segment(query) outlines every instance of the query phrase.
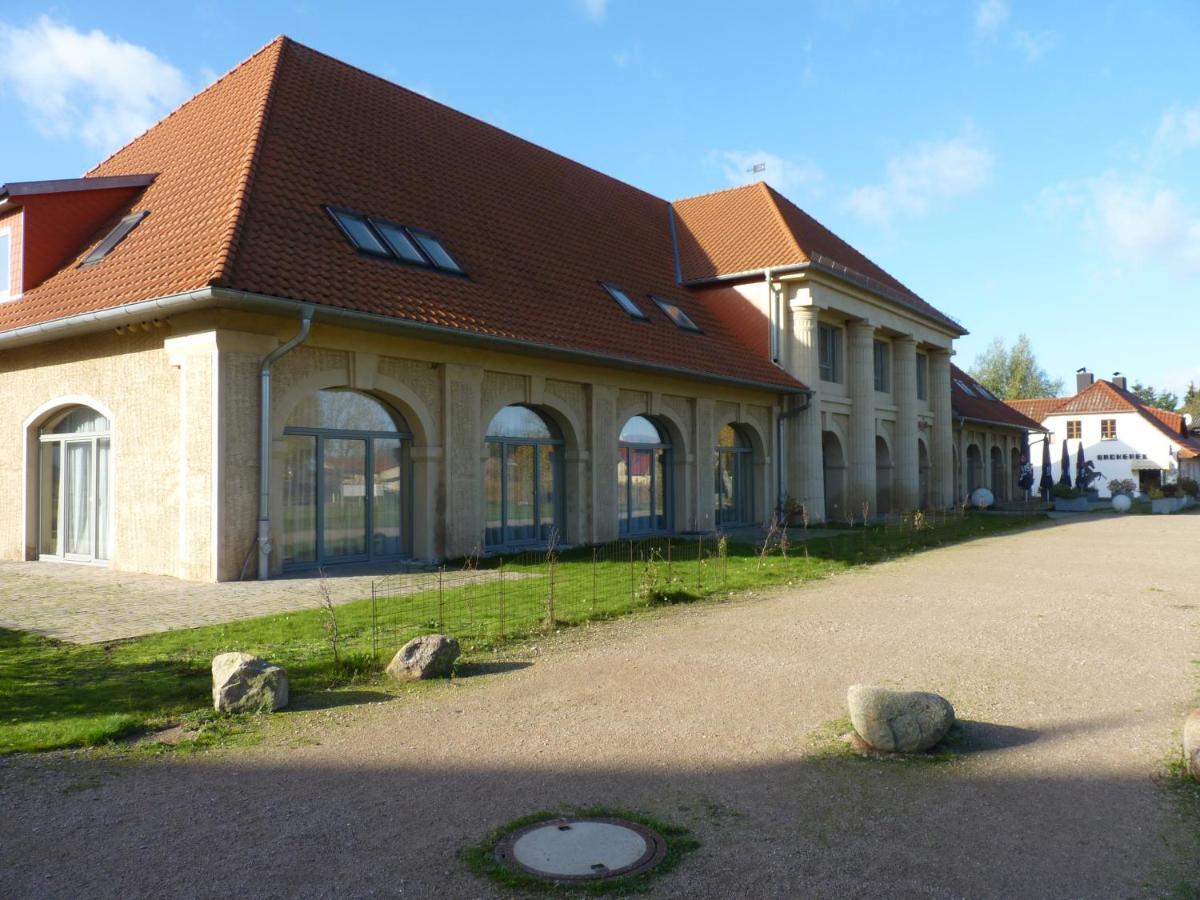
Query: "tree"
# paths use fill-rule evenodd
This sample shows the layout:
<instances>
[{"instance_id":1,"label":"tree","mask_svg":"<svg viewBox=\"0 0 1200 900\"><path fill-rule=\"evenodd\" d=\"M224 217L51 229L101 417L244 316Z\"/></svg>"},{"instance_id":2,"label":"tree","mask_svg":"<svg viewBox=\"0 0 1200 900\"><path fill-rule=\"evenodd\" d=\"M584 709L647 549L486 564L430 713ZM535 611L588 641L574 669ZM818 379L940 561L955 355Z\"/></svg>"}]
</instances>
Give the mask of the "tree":
<instances>
[{"instance_id":1,"label":"tree","mask_svg":"<svg viewBox=\"0 0 1200 900\"><path fill-rule=\"evenodd\" d=\"M1005 400L1028 399L1057 396L1061 394L1063 387L1062 379L1052 380L1043 369L1038 366L1028 336L1023 333L1018 336L1010 352L1002 338L995 338L985 351L977 357L970 371L973 378L1000 398Z\"/></svg>"},{"instance_id":2,"label":"tree","mask_svg":"<svg viewBox=\"0 0 1200 900\"><path fill-rule=\"evenodd\" d=\"M1192 418L1192 426L1200 428L1200 388L1193 382L1189 382L1188 388L1178 411L1182 413L1190 414Z\"/></svg>"},{"instance_id":3,"label":"tree","mask_svg":"<svg viewBox=\"0 0 1200 900\"><path fill-rule=\"evenodd\" d=\"M1151 386L1135 382L1129 390L1148 405L1169 411L1175 411L1179 404L1178 395L1167 390L1158 392Z\"/></svg>"}]
</instances>

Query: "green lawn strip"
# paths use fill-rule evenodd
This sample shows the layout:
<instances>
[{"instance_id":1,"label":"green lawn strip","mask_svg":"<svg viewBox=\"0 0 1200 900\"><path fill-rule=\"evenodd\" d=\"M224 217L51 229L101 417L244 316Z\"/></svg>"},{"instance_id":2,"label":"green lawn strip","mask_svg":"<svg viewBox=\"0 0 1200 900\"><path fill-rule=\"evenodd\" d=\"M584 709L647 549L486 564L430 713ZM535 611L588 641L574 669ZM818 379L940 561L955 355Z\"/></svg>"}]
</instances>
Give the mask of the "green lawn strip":
<instances>
[{"instance_id":1,"label":"green lawn strip","mask_svg":"<svg viewBox=\"0 0 1200 900\"><path fill-rule=\"evenodd\" d=\"M757 546L730 543L721 556L716 541L705 540L703 561L697 559L700 542L673 538L668 562L664 542L634 544L632 564L628 544L605 545L603 562L588 546L561 552L554 566L529 553L515 561L480 560L477 570L447 572L439 591L437 574L422 576L429 590L337 605L338 663L334 662L327 610L311 609L153 635L104 645L75 645L21 632L0 630L0 753L98 745L174 723L208 705L211 658L232 649L258 654L287 668L292 696L298 698L345 685L372 681L398 648L415 635L438 630L458 638L468 659L550 627L560 627L621 615L660 604L726 597L750 589L798 583L930 547L1023 528L1043 517L968 515L918 530L873 526L791 545L785 558L778 550L763 559Z\"/></svg>"}]
</instances>

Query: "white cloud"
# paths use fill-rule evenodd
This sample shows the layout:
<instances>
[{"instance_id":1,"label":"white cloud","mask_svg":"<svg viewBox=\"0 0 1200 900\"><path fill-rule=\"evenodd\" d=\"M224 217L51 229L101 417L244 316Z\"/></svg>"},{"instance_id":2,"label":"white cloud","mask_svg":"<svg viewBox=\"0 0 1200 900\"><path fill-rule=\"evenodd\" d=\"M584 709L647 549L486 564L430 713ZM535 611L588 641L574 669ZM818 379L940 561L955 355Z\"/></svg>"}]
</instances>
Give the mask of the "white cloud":
<instances>
[{"instance_id":1,"label":"white cloud","mask_svg":"<svg viewBox=\"0 0 1200 900\"><path fill-rule=\"evenodd\" d=\"M753 151L711 151L710 159L720 164L725 178L732 185L740 185L760 180L765 181L782 193L803 192L812 195L819 193L824 180L824 172L811 160L790 160L766 151ZM760 165L766 167L755 173L754 168Z\"/></svg>"},{"instance_id":2,"label":"white cloud","mask_svg":"<svg viewBox=\"0 0 1200 900\"><path fill-rule=\"evenodd\" d=\"M1200 214L1187 208L1178 193L1163 185L1145 177L1123 178L1111 172L1088 182L1089 201L1085 214L1085 223L1101 237L1115 254L1138 261L1163 263L1178 272L1187 275L1200 274Z\"/></svg>"},{"instance_id":3,"label":"white cloud","mask_svg":"<svg viewBox=\"0 0 1200 900\"><path fill-rule=\"evenodd\" d=\"M1032 32L1023 30L1018 30L1013 33L1011 41L1012 46L1022 52L1029 63L1038 62L1055 44L1057 39L1053 31Z\"/></svg>"},{"instance_id":4,"label":"white cloud","mask_svg":"<svg viewBox=\"0 0 1200 900\"><path fill-rule=\"evenodd\" d=\"M1152 156L1159 158L1184 152L1195 147L1200 147L1200 105L1189 108L1174 107L1164 112L1154 135L1151 150Z\"/></svg>"},{"instance_id":5,"label":"white cloud","mask_svg":"<svg viewBox=\"0 0 1200 900\"><path fill-rule=\"evenodd\" d=\"M25 29L0 23L0 85L11 90L26 108L39 132L52 137L80 138L95 149L110 150L131 139L188 96L189 88L183 73L145 48L112 38L97 29L86 34L44 16Z\"/></svg>"},{"instance_id":6,"label":"white cloud","mask_svg":"<svg viewBox=\"0 0 1200 900\"><path fill-rule=\"evenodd\" d=\"M919 216L928 213L936 203L978 190L990 180L993 161L992 155L977 135L968 132L960 136L946 141L922 143L905 153L891 159L887 164L887 173L884 183L862 186L852 191L845 205L862 219L884 225L899 215Z\"/></svg>"},{"instance_id":7,"label":"white cloud","mask_svg":"<svg viewBox=\"0 0 1200 900\"><path fill-rule=\"evenodd\" d=\"M607 11L608 0L577 0L586 16L595 22L599 22L605 19Z\"/></svg>"},{"instance_id":8,"label":"white cloud","mask_svg":"<svg viewBox=\"0 0 1200 900\"><path fill-rule=\"evenodd\" d=\"M1010 11L1006 0L984 0L976 7L975 26L977 35L991 39L995 39L1009 20Z\"/></svg>"}]
</instances>

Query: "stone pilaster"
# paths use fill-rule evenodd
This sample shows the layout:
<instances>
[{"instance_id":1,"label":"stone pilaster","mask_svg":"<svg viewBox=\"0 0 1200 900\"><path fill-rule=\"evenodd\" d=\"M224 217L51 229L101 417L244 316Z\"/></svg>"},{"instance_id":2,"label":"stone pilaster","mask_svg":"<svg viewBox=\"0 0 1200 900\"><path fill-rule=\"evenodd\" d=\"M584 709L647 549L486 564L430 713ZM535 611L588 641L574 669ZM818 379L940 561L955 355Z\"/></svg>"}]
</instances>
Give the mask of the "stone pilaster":
<instances>
[{"instance_id":1,"label":"stone pilaster","mask_svg":"<svg viewBox=\"0 0 1200 900\"><path fill-rule=\"evenodd\" d=\"M592 476L591 493L590 539L595 542L609 541L618 538L617 460L619 441L619 430L623 423L617 423L617 409L618 389L605 385L592 385L590 389L590 456Z\"/></svg>"},{"instance_id":2,"label":"stone pilaster","mask_svg":"<svg viewBox=\"0 0 1200 900\"><path fill-rule=\"evenodd\" d=\"M948 507L954 505L953 438L951 399L950 351L942 349L936 349L929 352L929 383L930 397L934 418L931 437L932 449L932 501L935 506Z\"/></svg>"},{"instance_id":3,"label":"stone pilaster","mask_svg":"<svg viewBox=\"0 0 1200 900\"><path fill-rule=\"evenodd\" d=\"M869 322L861 321L848 324L847 374L852 404L850 416L848 459L848 513L861 518L864 503L869 505L870 516L876 513L876 462L875 445L876 429L873 344L875 330Z\"/></svg>"},{"instance_id":4,"label":"stone pilaster","mask_svg":"<svg viewBox=\"0 0 1200 900\"><path fill-rule=\"evenodd\" d=\"M484 449L481 401L482 367L446 363L442 370L443 381L444 465L442 482L444 521L443 551L445 556L452 558L468 555L483 545L483 460L480 452Z\"/></svg>"},{"instance_id":5,"label":"stone pilaster","mask_svg":"<svg viewBox=\"0 0 1200 900\"><path fill-rule=\"evenodd\" d=\"M916 341L910 337L900 337L892 341L893 367L893 394L897 407L897 421L893 462L894 511L904 514L919 507L918 413L917 406L916 361Z\"/></svg>"},{"instance_id":6,"label":"stone pilaster","mask_svg":"<svg viewBox=\"0 0 1200 900\"><path fill-rule=\"evenodd\" d=\"M806 506L811 522L823 521L825 509L823 468L818 339L819 308L811 305L792 305L791 310L791 333L788 350L791 374L815 392L809 399L807 408L791 416L785 424L786 454L786 486L788 495Z\"/></svg>"}]
</instances>

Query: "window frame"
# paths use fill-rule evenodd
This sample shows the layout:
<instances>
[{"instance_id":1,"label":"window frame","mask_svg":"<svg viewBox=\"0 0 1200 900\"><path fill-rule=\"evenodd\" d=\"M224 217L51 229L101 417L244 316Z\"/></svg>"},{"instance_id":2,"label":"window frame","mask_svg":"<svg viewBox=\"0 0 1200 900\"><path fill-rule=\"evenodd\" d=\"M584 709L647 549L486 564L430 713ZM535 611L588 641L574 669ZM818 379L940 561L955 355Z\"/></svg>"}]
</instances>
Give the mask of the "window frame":
<instances>
[{"instance_id":1,"label":"window frame","mask_svg":"<svg viewBox=\"0 0 1200 900\"><path fill-rule=\"evenodd\" d=\"M891 346L890 342L874 338L873 345L873 362L874 388L877 393L891 394L891 356L890 352Z\"/></svg>"},{"instance_id":2,"label":"window frame","mask_svg":"<svg viewBox=\"0 0 1200 900\"><path fill-rule=\"evenodd\" d=\"M835 324L824 322L818 322L817 334L818 338L818 376L820 380L833 384L844 384L844 328ZM822 356L826 349L826 335L829 339L828 349L830 357L828 365L822 360ZM831 377L826 377L825 372L827 368Z\"/></svg>"},{"instance_id":3,"label":"window frame","mask_svg":"<svg viewBox=\"0 0 1200 900\"><path fill-rule=\"evenodd\" d=\"M917 399L920 401L928 402L929 398L929 359L927 354L918 352L916 355L915 373L916 377L916 389Z\"/></svg>"},{"instance_id":4,"label":"window frame","mask_svg":"<svg viewBox=\"0 0 1200 900\"><path fill-rule=\"evenodd\" d=\"M606 292L631 319L651 324L649 317L635 302L628 292L611 282L602 281L598 283Z\"/></svg>"},{"instance_id":5,"label":"window frame","mask_svg":"<svg viewBox=\"0 0 1200 900\"><path fill-rule=\"evenodd\" d=\"M115 521L115 508L113 502L113 475L115 460L113 452L113 424L106 414L87 404L78 403L59 410L38 429L38 446L35 475L37 482L36 543L38 560L83 565L110 566L113 554L113 528ZM66 510L68 503L68 445L85 445L89 446L87 515L89 520L91 554L67 553ZM58 494L55 513L58 532L58 553L45 552L44 500L42 492L45 488L44 455L41 449L47 445L58 445L59 452ZM100 430L76 432L55 432L54 428L79 409L85 409L104 420L107 427ZM106 445L105 497L100 496L100 442ZM100 556L98 544L101 534L102 506L104 525L105 555Z\"/></svg>"},{"instance_id":6,"label":"window frame","mask_svg":"<svg viewBox=\"0 0 1200 900\"><path fill-rule=\"evenodd\" d=\"M486 498L483 526L483 545L489 552L510 547L531 547L546 546L549 542L540 535L542 508L540 493L542 466L540 448L548 445L557 449L552 458L554 495L552 504L553 522L552 527L561 544L563 530L565 503L565 441L558 426L543 413L525 404L508 404L525 407L541 418L552 436L551 438L534 437L492 436L485 434L484 445L490 455L491 446L499 446L500 504L500 541L489 543L487 535L489 529L486 508ZM534 447L532 475L535 537L529 538L511 538L509 533L512 528L508 520L509 499L507 462L508 447L529 446ZM493 419L503 410L506 406L496 412Z\"/></svg>"},{"instance_id":7,"label":"window frame","mask_svg":"<svg viewBox=\"0 0 1200 900\"><path fill-rule=\"evenodd\" d=\"M419 250L430 259L432 267L440 272L461 277L467 277L467 272L455 254L449 251L442 239L427 229L410 226L402 226L405 232L415 240ZM452 263L453 267L448 267L438 262L422 242L422 237L434 242Z\"/></svg>"},{"instance_id":8,"label":"window frame","mask_svg":"<svg viewBox=\"0 0 1200 900\"><path fill-rule=\"evenodd\" d=\"M442 240L430 230L405 225L383 217L370 215L330 204L324 204L323 208L355 252L372 259L383 260L400 265L466 279L470 277L457 256L449 251ZM420 261L410 259L395 250L392 243L381 229L380 225L395 229L405 235L420 257ZM361 223L382 248L382 252L361 245L342 221L342 216L356 220ZM422 243L421 237L436 243L457 268L449 268L438 263Z\"/></svg>"},{"instance_id":9,"label":"window frame","mask_svg":"<svg viewBox=\"0 0 1200 900\"><path fill-rule=\"evenodd\" d=\"M626 536L649 535L670 533L673 527L672 502L673 492L672 445L664 434L662 427L646 414L637 414L629 419L640 416L650 422L658 433L658 442L625 441L618 438L618 473L620 461L624 460L626 468L625 501L625 516L620 516L620 505L618 501L618 533ZM652 463L650 469L650 494L651 500L650 519L653 524L661 517L663 525L636 529L632 527L633 491L630 462L635 451L650 451ZM660 464L662 469L662 493L663 506L661 510L655 508ZM630 420L622 424L622 432Z\"/></svg>"},{"instance_id":10,"label":"window frame","mask_svg":"<svg viewBox=\"0 0 1200 900\"><path fill-rule=\"evenodd\" d=\"M1101 440L1117 440L1117 421L1115 417L1110 419L1101 419L1100 426Z\"/></svg>"},{"instance_id":11,"label":"window frame","mask_svg":"<svg viewBox=\"0 0 1200 900\"><path fill-rule=\"evenodd\" d=\"M1082 420L1066 420L1066 438L1078 440L1082 438Z\"/></svg>"}]
</instances>

